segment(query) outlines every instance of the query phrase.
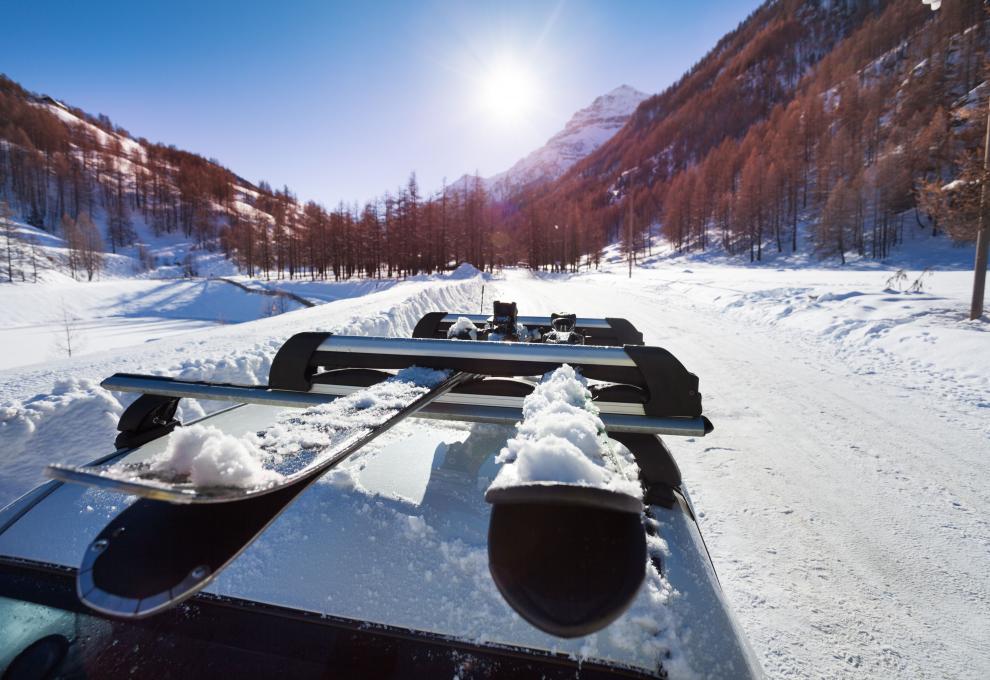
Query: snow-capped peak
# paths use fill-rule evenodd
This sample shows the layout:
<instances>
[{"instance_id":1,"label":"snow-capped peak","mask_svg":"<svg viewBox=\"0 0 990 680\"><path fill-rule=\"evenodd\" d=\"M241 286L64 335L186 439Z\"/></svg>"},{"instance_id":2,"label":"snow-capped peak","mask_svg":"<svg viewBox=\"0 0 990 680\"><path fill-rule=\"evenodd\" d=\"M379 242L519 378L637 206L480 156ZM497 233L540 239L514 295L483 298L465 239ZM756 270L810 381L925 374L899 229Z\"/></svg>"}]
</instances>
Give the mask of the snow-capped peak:
<instances>
[{"instance_id":1,"label":"snow-capped peak","mask_svg":"<svg viewBox=\"0 0 990 680\"><path fill-rule=\"evenodd\" d=\"M483 180L486 189L500 197L505 196L513 190L536 181L553 180L560 176L575 163L591 153L614 135L626 122L640 103L650 95L624 84L598 97L588 106L575 112L563 129L550 138L546 144L517 162L508 170ZM455 186L467 181L466 177L458 181Z\"/></svg>"}]
</instances>

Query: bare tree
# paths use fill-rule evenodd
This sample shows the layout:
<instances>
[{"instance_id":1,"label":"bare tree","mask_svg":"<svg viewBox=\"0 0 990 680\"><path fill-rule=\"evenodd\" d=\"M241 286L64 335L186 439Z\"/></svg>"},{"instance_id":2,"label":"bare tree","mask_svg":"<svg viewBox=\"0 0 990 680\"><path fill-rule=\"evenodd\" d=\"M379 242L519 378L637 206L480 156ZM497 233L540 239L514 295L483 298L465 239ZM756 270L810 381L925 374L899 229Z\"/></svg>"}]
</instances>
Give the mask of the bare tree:
<instances>
[{"instance_id":1,"label":"bare tree","mask_svg":"<svg viewBox=\"0 0 990 680\"><path fill-rule=\"evenodd\" d=\"M87 274L87 280L92 281L94 276L103 268L103 244L97 227L88 213L81 213L75 225L79 255L81 263Z\"/></svg>"},{"instance_id":2,"label":"bare tree","mask_svg":"<svg viewBox=\"0 0 990 680\"><path fill-rule=\"evenodd\" d=\"M38 243L36 238L30 237L28 240L28 245L33 276L33 282L37 284L38 278Z\"/></svg>"},{"instance_id":3,"label":"bare tree","mask_svg":"<svg viewBox=\"0 0 990 680\"><path fill-rule=\"evenodd\" d=\"M67 357L71 358L74 352L78 353L82 345L81 337L79 333L78 324L79 319L70 312L68 307L63 300L61 307L60 316L57 320L57 326L55 342L55 346L59 353L64 353Z\"/></svg>"},{"instance_id":4,"label":"bare tree","mask_svg":"<svg viewBox=\"0 0 990 680\"><path fill-rule=\"evenodd\" d=\"M13 282L13 260L15 255L19 257L19 243L16 234L16 228L11 219L12 214L6 201L0 201L0 232L5 236L5 249L8 281Z\"/></svg>"}]
</instances>

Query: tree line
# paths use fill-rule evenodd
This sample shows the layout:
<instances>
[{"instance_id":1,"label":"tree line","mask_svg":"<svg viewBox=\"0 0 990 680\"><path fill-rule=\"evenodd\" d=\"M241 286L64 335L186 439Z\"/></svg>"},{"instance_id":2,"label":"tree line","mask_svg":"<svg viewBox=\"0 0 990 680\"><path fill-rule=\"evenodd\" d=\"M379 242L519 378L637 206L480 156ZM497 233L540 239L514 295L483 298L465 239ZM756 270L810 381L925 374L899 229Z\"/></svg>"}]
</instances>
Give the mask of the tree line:
<instances>
[{"instance_id":1,"label":"tree line","mask_svg":"<svg viewBox=\"0 0 990 680\"><path fill-rule=\"evenodd\" d=\"M104 248L114 252L135 244L135 220L142 220L155 235L180 233L203 249L219 249L248 275L272 278L331 278L408 276L445 270L465 260L487 270L511 263L562 271L599 265L605 246L619 241L630 255L648 251L660 232L681 252L717 247L757 262L768 253L807 251L844 260L848 252L881 260L912 230L973 238L974 193L981 181L977 159L985 97L974 88L983 80L988 43L987 17L981 0L950 1L934 14L916 0L826 5L798 0L764 4L674 85L643 104L614 138L554 183L536 183L495 201L477 175L433 192L422 191L414 172L405 185L360 205L301 203L288 187L253 186L213 160L132 136L105 116L93 116L31 93L0 75L0 195L27 223L64 237L72 275L94 277Z\"/></svg>"}]
</instances>

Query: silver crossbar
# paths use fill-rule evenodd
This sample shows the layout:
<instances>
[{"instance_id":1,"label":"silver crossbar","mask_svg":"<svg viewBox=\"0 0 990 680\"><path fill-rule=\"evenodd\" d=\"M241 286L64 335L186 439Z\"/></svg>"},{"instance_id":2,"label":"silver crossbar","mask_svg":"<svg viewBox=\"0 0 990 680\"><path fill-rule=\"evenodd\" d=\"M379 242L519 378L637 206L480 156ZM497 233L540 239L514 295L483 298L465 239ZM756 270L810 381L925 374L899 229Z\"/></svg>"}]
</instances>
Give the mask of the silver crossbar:
<instances>
[{"instance_id":1,"label":"silver crossbar","mask_svg":"<svg viewBox=\"0 0 990 680\"><path fill-rule=\"evenodd\" d=\"M107 390L148 394L179 398L189 398L299 408L325 403L363 388L338 385L317 385L309 392L270 389L263 386L246 386L183 381L165 377L116 374L105 379L101 384ZM448 393L419 411L415 417L445 420L455 420L512 425L522 420L521 398L457 393ZM706 422L702 417L662 417L642 415L642 405L611 402L596 402L601 410L600 416L608 431L687 436L705 436Z\"/></svg>"},{"instance_id":2,"label":"silver crossbar","mask_svg":"<svg viewBox=\"0 0 990 680\"><path fill-rule=\"evenodd\" d=\"M364 354L386 354L394 356L414 356L420 358L431 358L493 360L512 362L568 363L584 365L635 367L635 363L622 348L586 345L554 345L531 343L485 342L433 339L418 339L331 335L318 346L316 351Z\"/></svg>"}]
</instances>

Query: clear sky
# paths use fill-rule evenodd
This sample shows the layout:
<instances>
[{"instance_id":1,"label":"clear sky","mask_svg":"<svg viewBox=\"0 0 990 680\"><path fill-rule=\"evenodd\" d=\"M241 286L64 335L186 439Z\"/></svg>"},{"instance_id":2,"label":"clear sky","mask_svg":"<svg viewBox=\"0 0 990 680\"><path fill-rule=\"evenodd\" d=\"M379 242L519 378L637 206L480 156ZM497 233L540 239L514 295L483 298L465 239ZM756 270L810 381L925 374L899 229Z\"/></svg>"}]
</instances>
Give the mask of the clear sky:
<instances>
[{"instance_id":1,"label":"clear sky","mask_svg":"<svg viewBox=\"0 0 990 680\"><path fill-rule=\"evenodd\" d=\"M301 197L333 205L339 200L362 201L404 183L414 169L424 190L433 190L467 172L497 173L540 145L564 125L572 113L624 82L652 94L673 82L760 3L753 0L645 0L641 2L558 0L435 2L431 0L377 3L276 0L270 2L203 0L102 2L5 0L0 38L0 70L30 90L49 94L94 114L104 113L134 134L214 158L249 180L288 186Z\"/></svg>"}]
</instances>

